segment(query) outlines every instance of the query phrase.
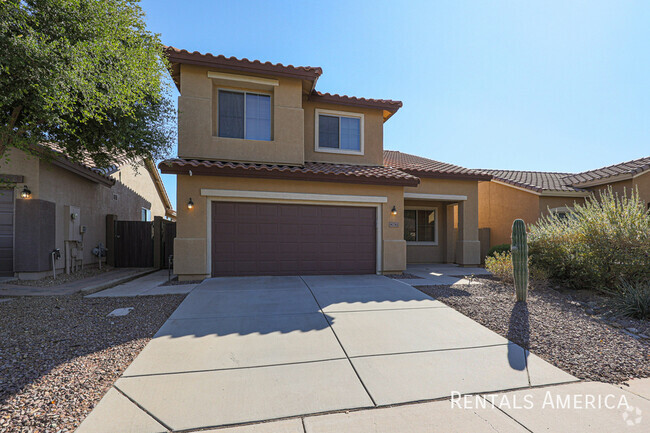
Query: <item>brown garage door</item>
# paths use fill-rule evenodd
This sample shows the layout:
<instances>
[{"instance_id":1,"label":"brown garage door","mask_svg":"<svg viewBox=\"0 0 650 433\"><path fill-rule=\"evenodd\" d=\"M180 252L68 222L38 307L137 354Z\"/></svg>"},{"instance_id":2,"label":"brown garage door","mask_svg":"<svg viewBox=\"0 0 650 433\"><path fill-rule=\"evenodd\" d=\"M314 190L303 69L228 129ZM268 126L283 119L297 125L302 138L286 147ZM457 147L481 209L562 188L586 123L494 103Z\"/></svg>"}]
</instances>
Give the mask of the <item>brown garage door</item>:
<instances>
[{"instance_id":1,"label":"brown garage door","mask_svg":"<svg viewBox=\"0 0 650 433\"><path fill-rule=\"evenodd\" d=\"M353 274L376 273L376 209L371 207L329 206L255 203L212 202L212 276L265 275Z\"/></svg>"}]
</instances>

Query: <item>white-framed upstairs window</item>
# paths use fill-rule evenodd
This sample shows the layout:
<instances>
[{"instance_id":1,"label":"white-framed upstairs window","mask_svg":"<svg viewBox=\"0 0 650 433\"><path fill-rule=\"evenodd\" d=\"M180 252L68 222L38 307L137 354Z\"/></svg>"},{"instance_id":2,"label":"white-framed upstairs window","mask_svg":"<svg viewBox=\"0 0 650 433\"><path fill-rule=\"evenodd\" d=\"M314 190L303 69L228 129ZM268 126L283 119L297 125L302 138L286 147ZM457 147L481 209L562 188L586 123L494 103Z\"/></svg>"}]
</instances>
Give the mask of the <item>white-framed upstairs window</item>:
<instances>
[{"instance_id":1,"label":"white-framed upstairs window","mask_svg":"<svg viewBox=\"0 0 650 433\"><path fill-rule=\"evenodd\" d=\"M225 89L219 89L217 105L217 131L219 137L271 141L271 94Z\"/></svg>"},{"instance_id":2,"label":"white-framed upstairs window","mask_svg":"<svg viewBox=\"0 0 650 433\"><path fill-rule=\"evenodd\" d=\"M408 244L427 245L438 245L438 212L437 208L407 208L404 211L404 238Z\"/></svg>"},{"instance_id":3,"label":"white-framed upstairs window","mask_svg":"<svg viewBox=\"0 0 650 433\"><path fill-rule=\"evenodd\" d=\"M364 153L364 115L355 113L316 109L315 114L315 151L320 152L339 153L361 155Z\"/></svg>"}]
</instances>

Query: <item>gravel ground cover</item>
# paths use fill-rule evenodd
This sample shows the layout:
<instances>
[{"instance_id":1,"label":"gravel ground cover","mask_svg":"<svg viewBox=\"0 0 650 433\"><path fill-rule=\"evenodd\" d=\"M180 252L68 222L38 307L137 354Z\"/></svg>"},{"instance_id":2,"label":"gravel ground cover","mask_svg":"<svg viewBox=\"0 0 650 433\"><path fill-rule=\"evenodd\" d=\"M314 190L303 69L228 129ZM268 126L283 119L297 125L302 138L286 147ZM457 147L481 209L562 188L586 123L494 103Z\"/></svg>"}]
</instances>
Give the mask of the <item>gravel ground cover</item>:
<instances>
[{"instance_id":1,"label":"gravel ground cover","mask_svg":"<svg viewBox=\"0 0 650 433\"><path fill-rule=\"evenodd\" d=\"M8 283L14 285L45 287L49 287L79 280L85 278L93 277L104 274L114 269L103 265L101 270L95 266L85 266L84 269L67 275L65 272L57 273L56 279L50 276L36 280L13 280Z\"/></svg>"},{"instance_id":2,"label":"gravel ground cover","mask_svg":"<svg viewBox=\"0 0 650 433\"><path fill-rule=\"evenodd\" d=\"M111 385L121 374L181 302L185 295L126 298L84 298L80 295L58 297L27 297L0 304L0 432L72 432L99 401ZM130 314L123 317L106 317L112 310L123 307L134 307Z\"/></svg>"},{"instance_id":3,"label":"gravel ground cover","mask_svg":"<svg viewBox=\"0 0 650 433\"><path fill-rule=\"evenodd\" d=\"M424 279L424 278L408 273L404 272L401 274L388 274L384 275L386 276L393 279Z\"/></svg>"},{"instance_id":4,"label":"gravel ground cover","mask_svg":"<svg viewBox=\"0 0 650 433\"><path fill-rule=\"evenodd\" d=\"M481 284L447 286L418 286L417 288L521 346L526 347L545 360L579 378L618 384L632 378L650 377L650 341L627 331L620 322L607 316L589 315L590 304L576 299L570 292L562 292L549 287L540 287L530 290L527 303L515 303L514 288L490 279L476 278ZM647 321L626 319L620 320L641 334L647 333L650 326ZM587 296L584 292L576 297Z\"/></svg>"}]
</instances>

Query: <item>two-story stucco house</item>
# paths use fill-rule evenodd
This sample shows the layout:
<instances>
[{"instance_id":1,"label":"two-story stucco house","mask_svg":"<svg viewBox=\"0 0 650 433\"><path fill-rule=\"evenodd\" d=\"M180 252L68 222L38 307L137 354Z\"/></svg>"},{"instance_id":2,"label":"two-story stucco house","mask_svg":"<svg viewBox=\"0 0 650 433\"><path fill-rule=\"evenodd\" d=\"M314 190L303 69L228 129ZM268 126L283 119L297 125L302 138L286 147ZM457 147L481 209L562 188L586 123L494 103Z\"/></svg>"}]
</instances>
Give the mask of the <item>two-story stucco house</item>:
<instances>
[{"instance_id":1,"label":"two-story stucco house","mask_svg":"<svg viewBox=\"0 0 650 433\"><path fill-rule=\"evenodd\" d=\"M450 262L468 266L480 263L478 232L478 182L492 177L476 171L394 151L384 151L383 126L403 104L398 101L360 98L319 92L314 89L322 70L316 67L294 67L167 48L173 78L180 93L178 158L160 163L160 171L177 175L178 212L174 270L181 280L199 279L211 276L250 275L394 273L403 271L408 263Z\"/></svg>"}]
</instances>

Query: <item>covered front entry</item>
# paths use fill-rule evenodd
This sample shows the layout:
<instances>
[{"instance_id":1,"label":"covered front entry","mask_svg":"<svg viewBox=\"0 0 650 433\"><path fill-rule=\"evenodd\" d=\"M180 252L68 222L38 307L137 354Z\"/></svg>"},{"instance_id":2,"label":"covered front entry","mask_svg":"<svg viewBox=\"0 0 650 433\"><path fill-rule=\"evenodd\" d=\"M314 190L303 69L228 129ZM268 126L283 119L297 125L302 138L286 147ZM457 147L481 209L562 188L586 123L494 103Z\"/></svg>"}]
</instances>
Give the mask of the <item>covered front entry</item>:
<instances>
[{"instance_id":1,"label":"covered front entry","mask_svg":"<svg viewBox=\"0 0 650 433\"><path fill-rule=\"evenodd\" d=\"M211 227L211 276L352 274L368 274L376 272L377 258L376 207L237 202L227 202L213 201L211 209L212 220Z\"/></svg>"}]
</instances>

